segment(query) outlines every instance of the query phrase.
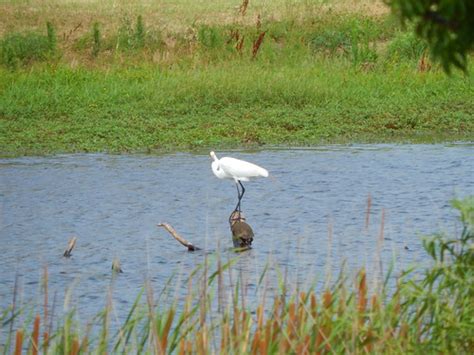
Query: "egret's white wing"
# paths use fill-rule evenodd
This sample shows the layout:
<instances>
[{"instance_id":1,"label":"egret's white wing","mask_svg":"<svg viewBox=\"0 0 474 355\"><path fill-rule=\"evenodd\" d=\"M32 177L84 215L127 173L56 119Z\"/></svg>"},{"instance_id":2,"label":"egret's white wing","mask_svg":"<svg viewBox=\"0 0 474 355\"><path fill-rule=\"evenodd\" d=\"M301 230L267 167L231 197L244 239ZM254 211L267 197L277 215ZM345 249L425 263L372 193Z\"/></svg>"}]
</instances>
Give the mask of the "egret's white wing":
<instances>
[{"instance_id":1,"label":"egret's white wing","mask_svg":"<svg viewBox=\"0 0 474 355\"><path fill-rule=\"evenodd\" d=\"M224 157L219 160L219 164L220 168L224 170L226 174L230 175L236 179L246 181L250 178L257 177L267 177L269 172L265 169L255 164L242 160L229 157Z\"/></svg>"}]
</instances>

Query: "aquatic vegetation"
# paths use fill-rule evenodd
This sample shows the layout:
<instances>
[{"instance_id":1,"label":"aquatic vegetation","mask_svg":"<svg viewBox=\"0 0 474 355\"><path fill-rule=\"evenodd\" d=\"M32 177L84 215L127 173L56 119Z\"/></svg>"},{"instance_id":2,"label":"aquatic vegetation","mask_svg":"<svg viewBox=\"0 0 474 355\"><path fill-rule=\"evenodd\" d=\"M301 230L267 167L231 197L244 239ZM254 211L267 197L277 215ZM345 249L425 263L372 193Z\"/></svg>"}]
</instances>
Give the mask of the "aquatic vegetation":
<instances>
[{"instance_id":1,"label":"aquatic vegetation","mask_svg":"<svg viewBox=\"0 0 474 355\"><path fill-rule=\"evenodd\" d=\"M53 315L48 312L47 271L43 276L44 309L41 317L38 310L21 325L15 320L24 310L13 306L0 312L3 352L13 350L17 353L27 346L33 354L38 351L80 353L111 351L115 352L200 353L245 353L262 354L286 352L303 353L343 353L347 352L398 353L426 351L440 353L468 353L474 345L474 255L473 251L474 233L474 197L452 202L461 214L462 231L460 237L452 238L437 236L426 239L425 248L433 263L425 270L412 270L400 275L395 290L389 291L384 283L377 291L368 286L366 271L360 270L353 283L340 274L339 279L319 295L312 289L290 293L288 283L283 278L272 305L265 304L265 299L254 305L247 304L238 282L233 286L231 302L226 304L220 296L222 291L222 277L232 266L232 260L224 264L217 254L216 263L207 262L188 276L188 295L183 304L162 305L156 298L148 285L138 295L125 320L117 330L110 329L111 303L84 329L75 321L74 312L66 313L57 326L51 327Z\"/></svg>"}]
</instances>

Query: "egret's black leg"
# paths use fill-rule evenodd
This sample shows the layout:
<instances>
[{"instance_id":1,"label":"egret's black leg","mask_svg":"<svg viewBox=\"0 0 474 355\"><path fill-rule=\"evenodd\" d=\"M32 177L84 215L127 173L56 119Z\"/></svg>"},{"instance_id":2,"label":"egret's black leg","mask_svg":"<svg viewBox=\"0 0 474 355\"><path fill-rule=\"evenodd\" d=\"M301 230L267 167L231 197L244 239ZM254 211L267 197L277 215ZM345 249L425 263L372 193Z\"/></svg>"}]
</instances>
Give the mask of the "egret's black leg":
<instances>
[{"instance_id":1,"label":"egret's black leg","mask_svg":"<svg viewBox=\"0 0 474 355\"><path fill-rule=\"evenodd\" d=\"M243 185L239 179L238 182L242 189L242 193L240 195L238 205L238 211L241 212L241 201L245 192L245 189Z\"/></svg>"},{"instance_id":2,"label":"egret's black leg","mask_svg":"<svg viewBox=\"0 0 474 355\"><path fill-rule=\"evenodd\" d=\"M239 199L237 204L234 210L234 212L237 211L241 212L240 211L240 199Z\"/></svg>"},{"instance_id":3,"label":"egret's black leg","mask_svg":"<svg viewBox=\"0 0 474 355\"><path fill-rule=\"evenodd\" d=\"M240 196L240 199L242 199L245 192L245 189L243 185L239 179L238 182L240 185L242 189L242 192Z\"/></svg>"},{"instance_id":4,"label":"egret's black leg","mask_svg":"<svg viewBox=\"0 0 474 355\"><path fill-rule=\"evenodd\" d=\"M239 188L239 184L236 183L236 185L238 196L238 202L234 210L235 211L239 211L240 213L240 206L241 196Z\"/></svg>"}]
</instances>

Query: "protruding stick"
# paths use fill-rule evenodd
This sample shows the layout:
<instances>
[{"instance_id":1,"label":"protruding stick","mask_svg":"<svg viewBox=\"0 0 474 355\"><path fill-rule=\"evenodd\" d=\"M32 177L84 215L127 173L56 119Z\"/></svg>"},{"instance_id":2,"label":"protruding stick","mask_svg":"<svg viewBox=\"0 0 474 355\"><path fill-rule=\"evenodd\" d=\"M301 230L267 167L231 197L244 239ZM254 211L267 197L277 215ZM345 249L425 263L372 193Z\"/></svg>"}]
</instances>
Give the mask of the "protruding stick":
<instances>
[{"instance_id":1,"label":"protruding stick","mask_svg":"<svg viewBox=\"0 0 474 355\"><path fill-rule=\"evenodd\" d=\"M368 230L369 224L370 213L372 201L371 195L370 193L368 194L367 203L366 215L365 224L365 229Z\"/></svg>"},{"instance_id":2,"label":"protruding stick","mask_svg":"<svg viewBox=\"0 0 474 355\"><path fill-rule=\"evenodd\" d=\"M120 261L118 257L115 257L112 263L112 268L113 272L119 273L123 273L123 270L121 268Z\"/></svg>"},{"instance_id":3,"label":"protruding stick","mask_svg":"<svg viewBox=\"0 0 474 355\"><path fill-rule=\"evenodd\" d=\"M180 235L179 235L173 227L167 223L161 223L156 226L161 227L162 227L167 230L174 239L175 239L184 246L188 248L188 251L193 251L200 250L200 248L195 246L191 243L186 240Z\"/></svg>"},{"instance_id":4,"label":"protruding stick","mask_svg":"<svg viewBox=\"0 0 474 355\"><path fill-rule=\"evenodd\" d=\"M73 249L75 247L77 239L77 237L74 237L70 239L67 247L65 251L64 252L63 256L66 257L70 257Z\"/></svg>"}]
</instances>

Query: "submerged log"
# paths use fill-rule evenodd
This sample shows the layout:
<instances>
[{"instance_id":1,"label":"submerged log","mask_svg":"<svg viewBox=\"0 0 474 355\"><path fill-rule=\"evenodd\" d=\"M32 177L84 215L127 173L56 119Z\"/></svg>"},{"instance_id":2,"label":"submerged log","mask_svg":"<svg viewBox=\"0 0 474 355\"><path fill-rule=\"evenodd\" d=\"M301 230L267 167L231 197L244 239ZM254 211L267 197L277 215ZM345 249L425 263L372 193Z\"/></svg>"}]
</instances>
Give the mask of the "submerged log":
<instances>
[{"instance_id":1,"label":"submerged log","mask_svg":"<svg viewBox=\"0 0 474 355\"><path fill-rule=\"evenodd\" d=\"M245 222L245 218L242 212L235 211L230 215L229 220L230 227L232 234L232 238L234 247L239 248L250 248L253 241L254 233L250 225Z\"/></svg>"},{"instance_id":2,"label":"submerged log","mask_svg":"<svg viewBox=\"0 0 474 355\"><path fill-rule=\"evenodd\" d=\"M64 257L70 257L72 255L72 251L76 244L77 238L78 237L74 237L70 239L67 247L63 254Z\"/></svg>"},{"instance_id":3,"label":"submerged log","mask_svg":"<svg viewBox=\"0 0 474 355\"><path fill-rule=\"evenodd\" d=\"M162 227L167 230L174 239L175 239L184 246L188 248L188 251L192 251L201 250L201 248L195 246L190 242L185 239L179 234L176 231L170 224L166 223L161 223L156 226L161 227Z\"/></svg>"}]
</instances>

